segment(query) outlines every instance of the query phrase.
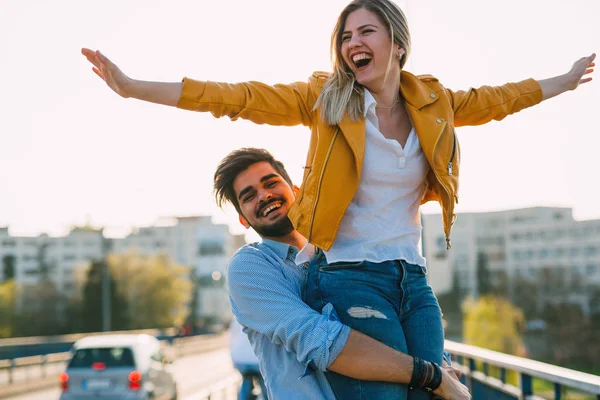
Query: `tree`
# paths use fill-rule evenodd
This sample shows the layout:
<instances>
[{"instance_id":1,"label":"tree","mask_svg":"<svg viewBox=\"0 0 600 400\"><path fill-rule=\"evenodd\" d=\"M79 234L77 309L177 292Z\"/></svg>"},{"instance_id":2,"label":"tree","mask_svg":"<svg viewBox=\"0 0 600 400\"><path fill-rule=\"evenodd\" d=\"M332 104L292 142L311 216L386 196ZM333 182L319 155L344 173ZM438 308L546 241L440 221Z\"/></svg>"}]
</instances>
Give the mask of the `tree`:
<instances>
[{"instance_id":1,"label":"tree","mask_svg":"<svg viewBox=\"0 0 600 400\"><path fill-rule=\"evenodd\" d=\"M173 262L165 255L151 256L144 256L131 252L123 255L110 255L107 260L111 275L116 283L116 290L127 302L129 324L131 329L164 328L182 325L188 313L187 306L191 297L192 285L189 278L189 269Z\"/></svg>"},{"instance_id":2,"label":"tree","mask_svg":"<svg viewBox=\"0 0 600 400\"><path fill-rule=\"evenodd\" d=\"M515 307L505 299L496 297L492 295L487 295L475 300L469 298L463 304L463 310L464 318L463 323L464 343L522 357L527 356L522 336L525 329L525 321L522 311ZM506 378L509 383L516 384L518 380L517 372L509 371ZM489 371L491 376L499 377L499 369L491 367Z\"/></svg>"},{"instance_id":3,"label":"tree","mask_svg":"<svg viewBox=\"0 0 600 400\"><path fill-rule=\"evenodd\" d=\"M514 306L505 299L489 295L478 298L478 300L468 299L463 303L464 327L463 331L465 343L509 354L523 356L524 346L522 338L522 334L525 328L525 320L522 311Z\"/></svg>"},{"instance_id":4,"label":"tree","mask_svg":"<svg viewBox=\"0 0 600 400\"><path fill-rule=\"evenodd\" d=\"M14 280L8 280L0 284L0 338L8 338L13 336L15 327L14 321L15 315L15 306L17 291L17 287Z\"/></svg>"},{"instance_id":5,"label":"tree","mask_svg":"<svg viewBox=\"0 0 600 400\"><path fill-rule=\"evenodd\" d=\"M15 270L16 259L14 255L5 255L2 260L3 266L3 277L4 281L8 281L15 278L16 271Z\"/></svg>"},{"instance_id":6,"label":"tree","mask_svg":"<svg viewBox=\"0 0 600 400\"><path fill-rule=\"evenodd\" d=\"M484 253L478 253L477 256L476 266L477 268L477 290L478 296L484 296L492 292L492 287L490 273L488 267L488 256Z\"/></svg>"},{"instance_id":7,"label":"tree","mask_svg":"<svg viewBox=\"0 0 600 400\"><path fill-rule=\"evenodd\" d=\"M102 330L103 314L103 310L102 306L103 302L103 293L102 289L105 261L93 261L90 264L87 274L87 278L83 289L83 293L80 311L81 319L81 330L84 332L98 332ZM128 329L127 310L127 304L122 294L117 292L117 286L114 278L110 277L109 282L111 297L110 302L111 318L110 325L112 330L123 330Z\"/></svg>"},{"instance_id":8,"label":"tree","mask_svg":"<svg viewBox=\"0 0 600 400\"><path fill-rule=\"evenodd\" d=\"M18 312L15 317L15 336L39 336L54 335L66 333L65 322L63 318L59 318L59 305L63 305L66 302L64 296L58 292L54 283L50 281L44 281L31 285L23 285L20 289Z\"/></svg>"},{"instance_id":9,"label":"tree","mask_svg":"<svg viewBox=\"0 0 600 400\"><path fill-rule=\"evenodd\" d=\"M534 319L538 317L539 285L535 282L522 278L518 278L514 284L514 289L513 300L515 305L523 310L524 314L527 319Z\"/></svg>"},{"instance_id":10,"label":"tree","mask_svg":"<svg viewBox=\"0 0 600 400\"><path fill-rule=\"evenodd\" d=\"M37 264L37 274L42 282L50 281L50 276L55 271L55 267L52 263L47 260L47 252L49 243L43 243L39 245L38 250L36 256Z\"/></svg>"}]
</instances>

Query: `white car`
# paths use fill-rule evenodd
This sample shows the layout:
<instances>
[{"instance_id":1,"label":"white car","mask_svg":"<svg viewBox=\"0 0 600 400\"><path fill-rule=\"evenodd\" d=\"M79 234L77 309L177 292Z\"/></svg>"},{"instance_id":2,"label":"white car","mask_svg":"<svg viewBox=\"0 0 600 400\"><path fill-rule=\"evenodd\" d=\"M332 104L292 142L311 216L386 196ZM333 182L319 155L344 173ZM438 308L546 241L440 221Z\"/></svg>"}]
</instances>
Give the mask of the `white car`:
<instances>
[{"instance_id":1,"label":"white car","mask_svg":"<svg viewBox=\"0 0 600 400\"><path fill-rule=\"evenodd\" d=\"M159 341L152 336L144 334L119 334L90 336L78 340L71 349L72 357L64 373L60 375L60 383L62 390L60 400L177 400L176 382L169 369L170 360L165 357Z\"/></svg>"}]
</instances>

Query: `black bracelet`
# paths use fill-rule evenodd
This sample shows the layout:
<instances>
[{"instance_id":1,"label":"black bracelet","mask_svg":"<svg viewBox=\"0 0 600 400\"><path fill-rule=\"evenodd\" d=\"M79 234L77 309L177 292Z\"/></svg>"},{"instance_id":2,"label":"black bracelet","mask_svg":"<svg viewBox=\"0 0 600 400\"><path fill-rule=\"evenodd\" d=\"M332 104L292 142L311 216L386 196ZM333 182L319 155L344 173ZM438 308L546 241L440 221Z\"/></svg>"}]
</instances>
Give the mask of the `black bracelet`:
<instances>
[{"instance_id":1,"label":"black bracelet","mask_svg":"<svg viewBox=\"0 0 600 400\"><path fill-rule=\"evenodd\" d=\"M418 388L423 388L428 391L434 391L441 385L442 379L442 374L440 366L434 363L423 360L417 357L413 357L413 370L410 383L411 389Z\"/></svg>"},{"instance_id":2,"label":"black bracelet","mask_svg":"<svg viewBox=\"0 0 600 400\"><path fill-rule=\"evenodd\" d=\"M431 379L424 387L425 389L429 391L433 391L435 390L441 385L442 381L442 373L441 368L438 364L434 363L430 363L433 368L433 375Z\"/></svg>"},{"instance_id":3,"label":"black bracelet","mask_svg":"<svg viewBox=\"0 0 600 400\"><path fill-rule=\"evenodd\" d=\"M424 373L424 364L423 360L422 360L417 357L413 357L413 370L410 383L410 388L418 388L422 387L422 381Z\"/></svg>"}]
</instances>

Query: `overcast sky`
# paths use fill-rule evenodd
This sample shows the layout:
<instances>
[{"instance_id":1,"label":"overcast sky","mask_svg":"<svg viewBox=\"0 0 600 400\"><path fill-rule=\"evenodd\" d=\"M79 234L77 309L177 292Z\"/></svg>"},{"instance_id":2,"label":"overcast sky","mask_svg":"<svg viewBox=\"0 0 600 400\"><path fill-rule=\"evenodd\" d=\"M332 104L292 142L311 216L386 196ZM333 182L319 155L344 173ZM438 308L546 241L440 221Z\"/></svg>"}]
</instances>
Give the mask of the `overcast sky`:
<instances>
[{"instance_id":1,"label":"overcast sky","mask_svg":"<svg viewBox=\"0 0 600 400\"><path fill-rule=\"evenodd\" d=\"M123 235L133 226L151 225L160 216L214 215L214 221L229 223L235 233L243 232L231 207L224 212L215 207L212 191L212 176L217 163L231 150L244 146L265 147L284 163L295 182L300 181L309 139L309 129L259 126L243 121L216 120L209 114L193 113L118 97L97 78L80 52L81 47L99 48L134 79L177 81L186 76L198 79L236 82L248 80L282 83L304 80L315 70L330 70L329 37L336 19L347 0L273 0L169 1L139 0L93 2L80 0L0 0L0 226L9 226L12 235L61 234L71 226L89 221L96 226L105 226L110 235ZM398 2L407 11L414 47L406 69L418 74L434 74L449 89L464 89L485 84L500 84L532 77L540 79L567 72L576 59L600 51L600 0L513 0L492 2L476 0L407 0ZM600 218L598 164L600 144L600 77L596 71L595 81L505 120L483 126L458 129L462 156L459 212L487 211L543 205L573 207L576 219ZM438 204L425 205L424 212L439 212Z\"/></svg>"}]
</instances>

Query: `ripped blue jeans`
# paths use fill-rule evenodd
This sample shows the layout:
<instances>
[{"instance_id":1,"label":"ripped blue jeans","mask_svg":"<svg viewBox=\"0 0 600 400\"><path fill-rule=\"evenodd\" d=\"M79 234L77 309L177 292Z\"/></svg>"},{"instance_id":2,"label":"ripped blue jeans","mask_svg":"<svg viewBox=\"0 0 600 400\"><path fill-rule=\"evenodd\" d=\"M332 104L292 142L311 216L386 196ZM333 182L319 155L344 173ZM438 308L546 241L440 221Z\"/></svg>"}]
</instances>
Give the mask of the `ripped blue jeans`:
<instances>
[{"instance_id":1,"label":"ripped blue jeans","mask_svg":"<svg viewBox=\"0 0 600 400\"><path fill-rule=\"evenodd\" d=\"M343 262L327 264L323 251L318 250L316 257L309 263L305 298L305 302L312 308L319 311L328 303L332 304L344 324L400 351L442 365L444 338L442 315L437 299L426 280L426 268L397 260L378 263L368 262ZM408 385L382 382L360 381L329 371L326 375L337 399L384 400L429 400L433 397L431 393L421 389L409 390Z\"/></svg>"}]
</instances>

